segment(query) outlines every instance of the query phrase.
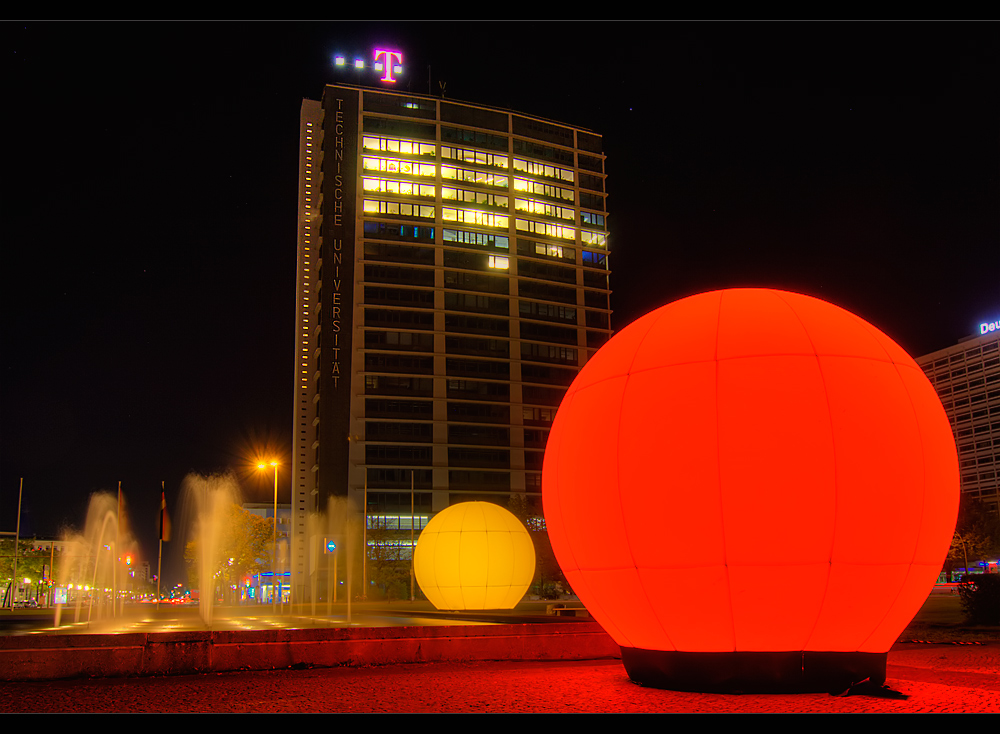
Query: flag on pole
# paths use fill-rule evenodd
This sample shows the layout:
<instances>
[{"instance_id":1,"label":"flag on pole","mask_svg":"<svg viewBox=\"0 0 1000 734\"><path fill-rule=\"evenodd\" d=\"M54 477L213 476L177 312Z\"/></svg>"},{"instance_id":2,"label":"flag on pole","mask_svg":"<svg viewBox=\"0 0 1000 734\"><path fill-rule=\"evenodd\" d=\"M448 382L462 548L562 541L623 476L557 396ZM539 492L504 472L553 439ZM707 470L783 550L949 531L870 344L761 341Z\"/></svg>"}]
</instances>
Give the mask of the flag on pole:
<instances>
[{"instance_id":1,"label":"flag on pole","mask_svg":"<svg viewBox=\"0 0 1000 734\"><path fill-rule=\"evenodd\" d=\"M170 541L170 522L166 507L165 492L161 492L161 503L159 523L160 537L160 541Z\"/></svg>"}]
</instances>

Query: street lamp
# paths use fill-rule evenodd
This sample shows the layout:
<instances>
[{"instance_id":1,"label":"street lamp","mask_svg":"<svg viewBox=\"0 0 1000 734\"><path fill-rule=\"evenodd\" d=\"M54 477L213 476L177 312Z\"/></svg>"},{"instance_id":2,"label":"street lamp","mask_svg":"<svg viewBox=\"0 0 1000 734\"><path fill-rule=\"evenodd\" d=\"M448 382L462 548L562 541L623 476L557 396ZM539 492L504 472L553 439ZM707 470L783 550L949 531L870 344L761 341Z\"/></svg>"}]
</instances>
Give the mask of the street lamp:
<instances>
[{"instance_id":1,"label":"street lamp","mask_svg":"<svg viewBox=\"0 0 1000 734\"><path fill-rule=\"evenodd\" d=\"M270 466L274 468L274 516L272 555L272 610L276 611L276 571L277 555L276 534L278 518L277 515L277 502L278 484L277 473L278 461L271 461ZM258 464L258 469L263 470L266 468L267 464L263 462Z\"/></svg>"}]
</instances>

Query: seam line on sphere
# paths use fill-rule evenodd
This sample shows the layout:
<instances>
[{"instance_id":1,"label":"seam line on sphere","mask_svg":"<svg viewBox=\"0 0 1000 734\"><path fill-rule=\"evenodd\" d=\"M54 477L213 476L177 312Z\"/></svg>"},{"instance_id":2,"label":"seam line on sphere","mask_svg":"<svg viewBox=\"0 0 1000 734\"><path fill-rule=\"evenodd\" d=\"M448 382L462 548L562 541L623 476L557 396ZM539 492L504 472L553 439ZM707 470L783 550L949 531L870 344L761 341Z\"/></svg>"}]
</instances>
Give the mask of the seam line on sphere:
<instances>
[{"instance_id":1,"label":"seam line on sphere","mask_svg":"<svg viewBox=\"0 0 1000 734\"><path fill-rule=\"evenodd\" d=\"M719 375L720 371L719 356L719 345L722 317L722 305L724 292L719 292L715 334L714 368L715 410L715 421L716 463L715 467L718 496L720 534L722 541L722 553L725 572L725 584L728 600L728 613L731 643L734 649L738 648L733 600L732 577L730 573L726 532L724 497L721 467L722 462L721 449L719 395Z\"/></svg>"},{"instance_id":2,"label":"seam line on sphere","mask_svg":"<svg viewBox=\"0 0 1000 734\"><path fill-rule=\"evenodd\" d=\"M837 534L837 526L839 495L838 472L838 458L836 436L833 423L833 412L830 403L829 387L823 367L823 363L809 330L794 306L779 293L777 297L786 306L800 326L813 351L813 361L819 373L823 390L831 452L833 480L833 520L827 556L827 575L823 590L822 598L818 604L813 622L805 637L804 648L808 646L818 627L828 599L832 575L832 557Z\"/></svg>"},{"instance_id":3,"label":"seam line on sphere","mask_svg":"<svg viewBox=\"0 0 1000 734\"><path fill-rule=\"evenodd\" d=\"M916 556L924 530L926 514L927 486L927 470L924 435L916 406L914 404L912 395L907 384L899 370L899 365L894 363L896 373L909 404L913 421L919 440L923 461L921 465L922 490L920 494L921 507L920 512L920 521L913 549L906 573L893 601L886 607L886 611L876 624L871 632L859 647L863 648L874 635L880 631L887 617L896 607L914 569ZM925 377L921 370L921 376Z\"/></svg>"},{"instance_id":4,"label":"seam line on sphere","mask_svg":"<svg viewBox=\"0 0 1000 734\"><path fill-rule=\"evenodd\" d=\"M616 458L615 475L616 484L615 491L621 526L625 534L629 557L632 562L631 569L634 576L636 586L662 633L673 648L675 646L656 611L656 607L651 601L645 587L636 562L634 550L629 538L621 492L622 491L621 462L617 460L622 442L622 421L621 404L619 404L619 411L617 424L614 436L614 454ZM654 328L666 315L665 311L671 310L668 305L652 320L636 346L633 352L624 376L625 380L622 390L622 399L627 394L634 364L644 344L649 337Z\"/></svg>"}]
</instances>

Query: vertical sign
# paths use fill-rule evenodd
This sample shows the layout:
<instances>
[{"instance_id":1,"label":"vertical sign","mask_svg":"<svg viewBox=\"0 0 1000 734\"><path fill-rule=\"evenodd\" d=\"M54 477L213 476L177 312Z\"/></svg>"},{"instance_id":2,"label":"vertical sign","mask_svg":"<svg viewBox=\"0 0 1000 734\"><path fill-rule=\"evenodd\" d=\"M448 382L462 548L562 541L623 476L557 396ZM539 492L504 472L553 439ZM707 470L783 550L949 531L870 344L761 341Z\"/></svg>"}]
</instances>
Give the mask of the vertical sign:
<instances>
[{"instance_id":1,"label":"vertical sign","mask_svg":"<svg viewBox=\"0 0 1000 734\"><path fill-rule=\"evenodd\" d=\"M320 343L321 396L319 404L319 459L321 506L325 506L324 497L347 495L348 488L350 416L355 254L359 100L357 90L328 87L324 96L323 219Z\"/></svg>"}]
</instances>

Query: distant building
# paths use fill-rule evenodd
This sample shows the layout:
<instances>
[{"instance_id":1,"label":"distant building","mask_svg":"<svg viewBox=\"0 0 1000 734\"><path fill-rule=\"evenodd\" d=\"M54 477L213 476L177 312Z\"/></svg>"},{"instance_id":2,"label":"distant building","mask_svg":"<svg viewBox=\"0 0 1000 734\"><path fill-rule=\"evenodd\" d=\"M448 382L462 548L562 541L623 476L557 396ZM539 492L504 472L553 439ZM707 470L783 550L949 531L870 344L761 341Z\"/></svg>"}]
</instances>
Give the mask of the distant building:
<instances>
[{"instance_id":1,"label":"distant building","mask_svg":"<svg viewBox=\"0 0 1000 734\"><path fill-rule=\"evenodd\" d=\"M239 592L242 602L270 603L273 599L274 588L272 584L273 572L277 572L282 590L280 598L285 601L289 600L287 563L289 539L291 535L291 505L278 503L277 510L276 538L277 542L277 569L267 568L251 576L247 585L241 580ZM244 503L241 509L264 519L273 519L275 507L273 503ZM268 546L270 550L270 540Z\"/></svg>"},{"instance_id":2,"label":"distant building","mask_svg":"<svg viewBox=\"0 0 1000 734\"><path fill-rule=\"evenodd\" d=\"M1000 511L1000 330L997 321L980 325L981 334L965 338L955 345L915 359L935 388L951 423L957 445L962 493L978 499Z\"/></svg>"},{"instance_id":3,"label":"distant building","mask_svg":"<svg viewBox=\"0 0 1000 734\"><path fill-rule=\"evenodd\" d=\"M308 587L307 513L326 509L329 498L345 498L369 517L402 533L455 502L484 499L506 505L513 494L539 506L543 448L559 403L576 374L611 334L605 162L601 135L571 125L511 111L427 96L351 86L326 86L322 101L303 100L300 123L294 415L292 584L296 594Z\"/></svg>"},{"instance_id":4,"label":"distant building","mask_svg":"<svg viewBox=\"0 0 1000 734\"><path fill-rule=\"evenodd\" d=\"M290 537L292 524L291 521L291 504L286 504L278 503L277 508L278 517L277 526L277 536L279 540ZM243 503L242 509L250 513L265 519L270 519L274 517L274 503Z\"/></svg>"}]
</instances>

